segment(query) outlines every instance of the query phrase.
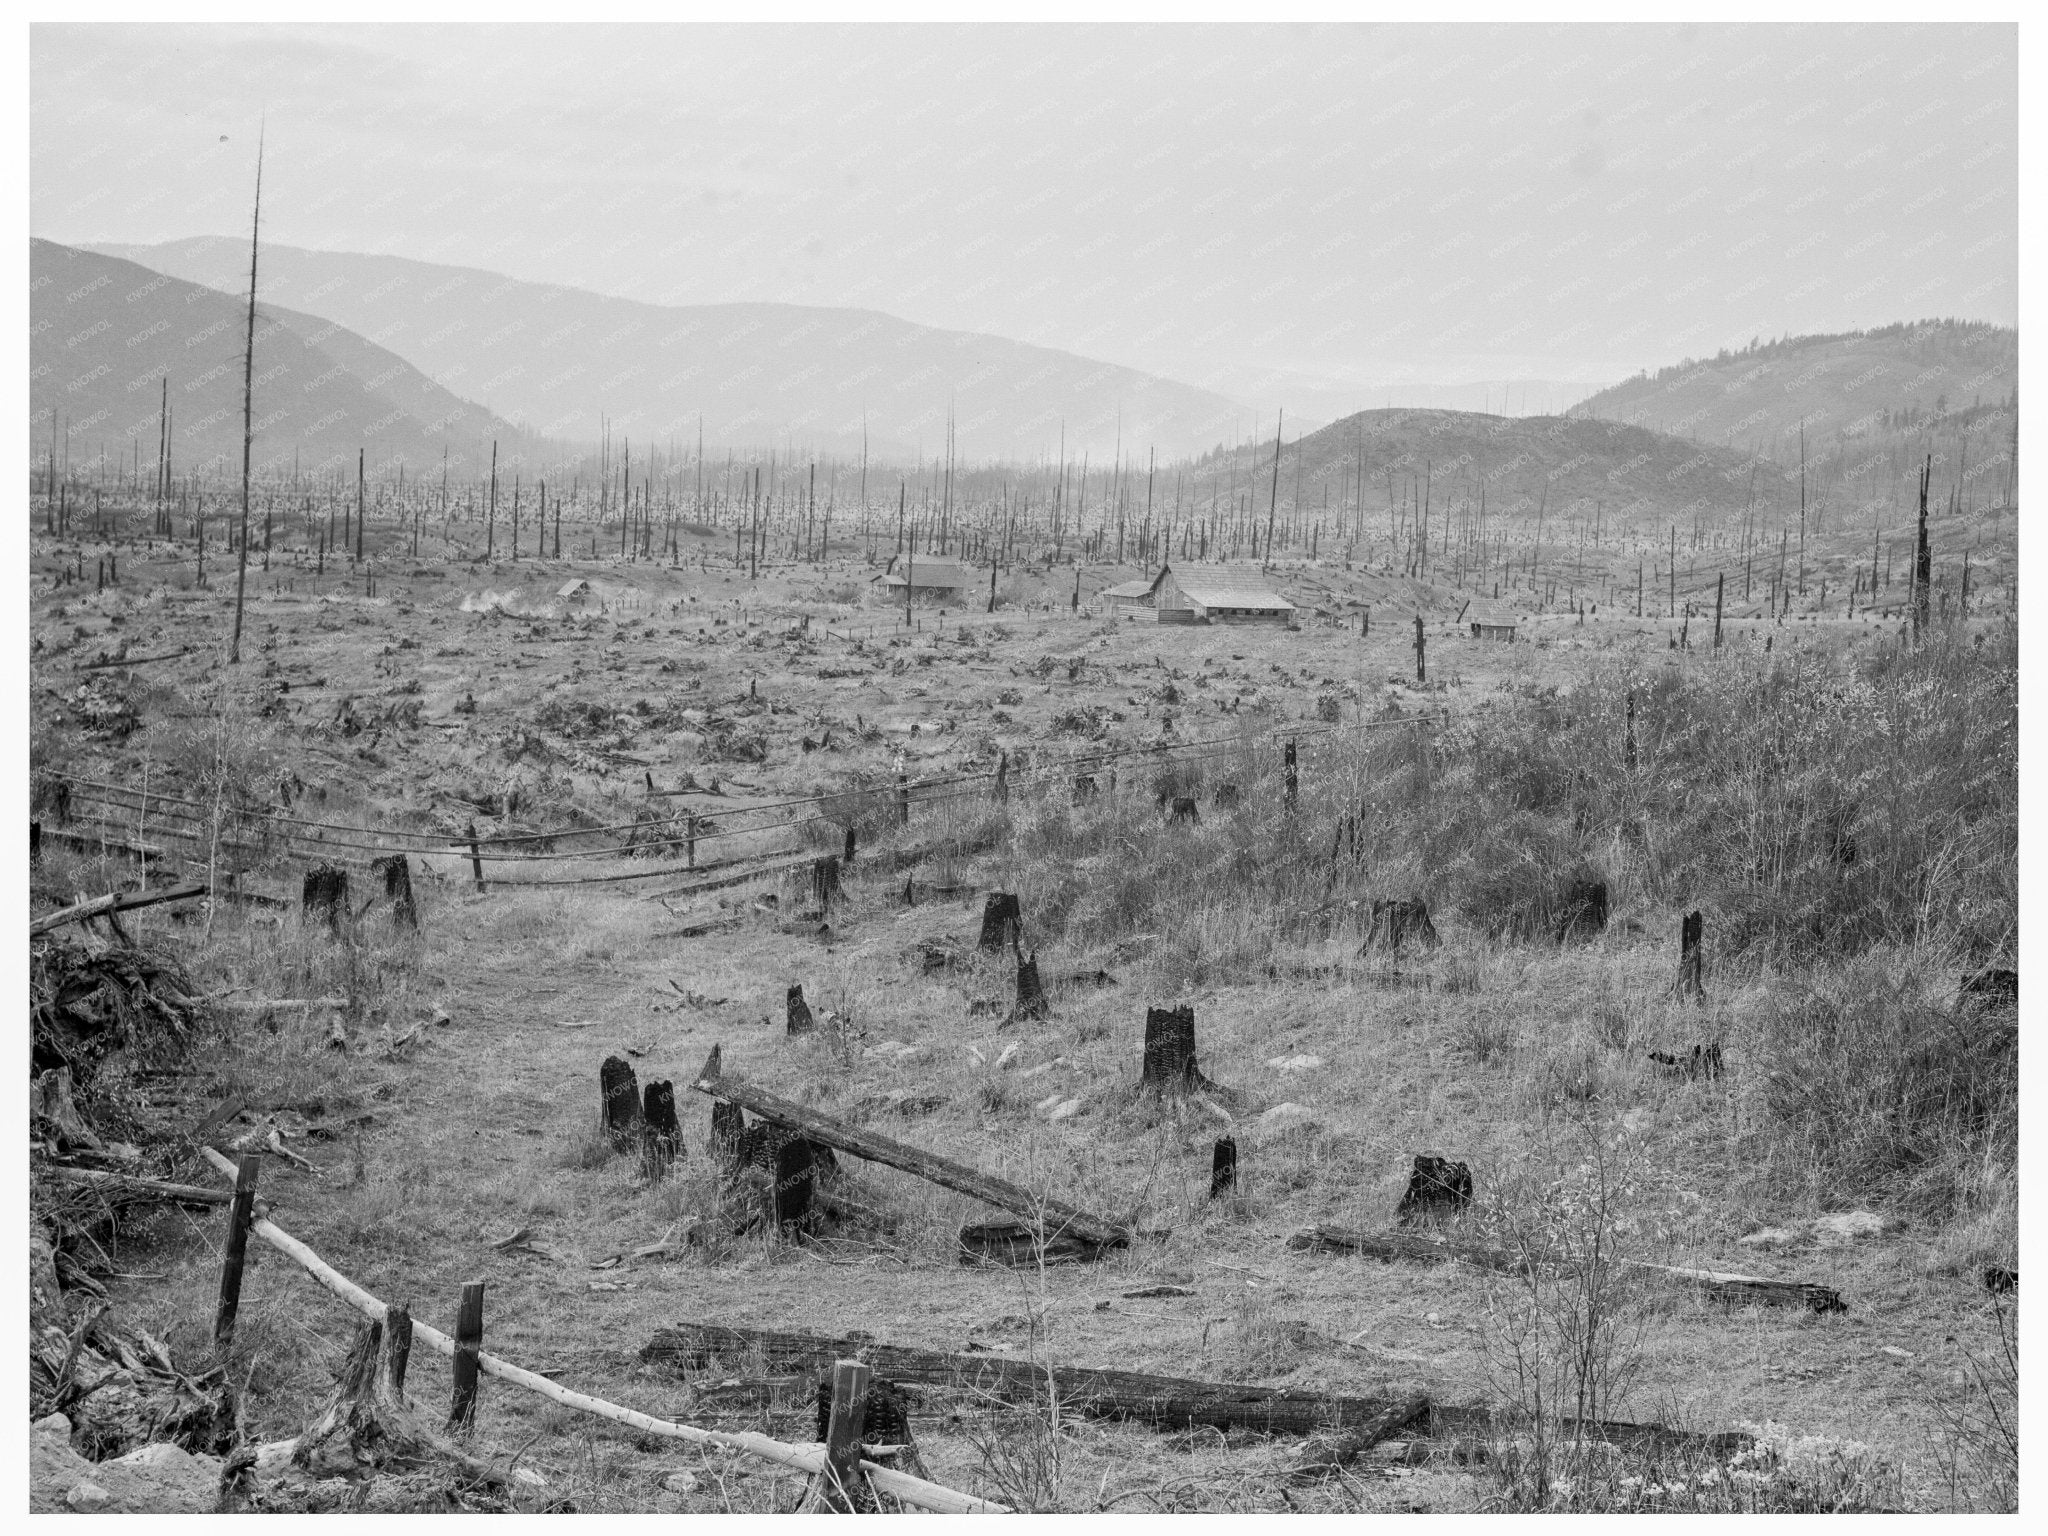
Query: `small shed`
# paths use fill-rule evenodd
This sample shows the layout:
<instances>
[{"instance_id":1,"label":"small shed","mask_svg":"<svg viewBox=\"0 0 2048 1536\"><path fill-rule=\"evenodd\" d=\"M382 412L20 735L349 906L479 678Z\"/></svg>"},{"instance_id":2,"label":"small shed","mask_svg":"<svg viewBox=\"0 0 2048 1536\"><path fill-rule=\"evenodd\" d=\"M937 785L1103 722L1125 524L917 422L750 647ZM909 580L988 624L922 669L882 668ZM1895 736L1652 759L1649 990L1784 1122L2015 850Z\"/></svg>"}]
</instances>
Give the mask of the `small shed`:
<instances>
[{"instance_id":1,"label":"small shed","mask_svg":"<svg viewBox=\"0 0 2048 1536\"><path fill-rule=\"evenodd\" d=\"M1520 617L1498 601L1481 598L1473 601L1468 607L1464 616L1474 639L1513 642Z\"/></svg>"},{"instance_id":2,"label":"small shed","mask_svg":"<svg viewBox=\"0 0 2048 1536\"><path fill-rule=\"evenodd\" d=\"M1100 595L1110 616L1114 617L1132 613L1152 611L1154 582L1150 580L1132 580L1104 589Z\"/></svg>"},{"instance_id":3,"label":"small shed","mask_svg":"<svg viewBox=\"0 0 2048 1536\"><path fill-rule=\"evenodd\" d=\"M588 580L579 578L566 582L558 589L556 600L571 609L580 609L586 607L595 595Z\"/></svg>"},{"instance_id":4,"label":"small shed","mask_svg":"<svg viewBox=\"0 0 2048 1536\"><path fill-rule=\"evenodd\" d=\"M970 568L957 561L941 558L919 558L894 565L881 579L881 585L899 601L908 587L913 598L930 598L941 601L951 601L964 591L978 584L977 574Z\"/></svg>"},{"instance_id":5,"label":"small shed","mask_svg":"<svg viewBox=\"0 0 2048 1536\"><path fill-rule=\"evenodd\" d=\"M1153 583L1152 604L1164 622L1225 623L1292 622L1296 606L1269 588L1259 575L1227 569L1214 572L1198 571L1182 575L1165 566Z\"/></svg>"}]
</instances>

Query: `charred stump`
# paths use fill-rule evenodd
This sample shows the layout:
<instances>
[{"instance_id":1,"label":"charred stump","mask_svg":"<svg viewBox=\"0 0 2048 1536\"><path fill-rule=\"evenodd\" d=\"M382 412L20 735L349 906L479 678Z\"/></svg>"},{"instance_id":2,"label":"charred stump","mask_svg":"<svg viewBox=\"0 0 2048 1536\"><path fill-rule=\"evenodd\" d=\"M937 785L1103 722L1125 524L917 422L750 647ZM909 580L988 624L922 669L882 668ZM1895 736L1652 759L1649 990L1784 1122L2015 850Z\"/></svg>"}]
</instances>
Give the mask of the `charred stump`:
<instances>
[{"instance_id":1,"label":"charred stump","mask_svg":"<svg viewBox=\"0 0 2048 1536\"><path fill-rule=\"evenodd\" d=\"M1219 810L1236 808L1240 802L1240 788L1235 782L1219 783L1214 791L1213 802L1214 807Z\"/></svg>"},{"instance_id":2,"label":"charred stump","mask_svg":"<svg viewBox=\"0 0 2048 1536\"><path fill-rule=\"evenodd\" d=\"M1191 1005L1184 1004L1173 1008L1147 1008L1141 1086L1168 1093L1207 1089L1213 1086L1200 1072L1197 1061L1194 1011Z\"/></svg>"},{"instance_id":3,"label":"charred stump","mask_svg":"<svg viewBox=\"0 0 2048 1536\"><path fill-rule=\"evenodd\" d=\"M982 952L996 953L1021 943L1021 906L1018 898L1014 893L990 892L985 901L978 946Z\"/></svg>"},{"instance_id":4,"label":"charred stump","mask_svg":"<svg viewBox=\"0 0 2048 1536\"><path fill-rule=\"evenodd\" d=\"M1042 984L1035 952L1027 959L1020 957L1017 963L1016 982L1016 1000L1012 1018L1043 1021L1050 1017L1049 1003Z\"/></svg>"},{"instance_id":5,"label":"charred stump","mask_svg":"<svg viewBox=\"0 0 2048 1536\"><path fill-rule=\"evenodd\" d=\"M774 1154L773 1217L777 1230L804 1222L810 1210L815 1180L815 1174L812 1144L803 1137L790 1137L777 1146Z\"/></svg>"},{"instance_id":6,"label":"charred stump","mask_svg":"<svg viewBox=\"0 0 2048 1536\"><path fill-rule=\"evenodd\" d=\"M642 1115L641 1096L635 1072L625 1060L617 1056L608 1056L600 1066L601 1127L615 1150L624 1150L633 1146L639 1139Z\"/></svg>"},{"instance_id":7,"label":"charred stump","mask_svg":"<svg viewBox=\"0 0 2048 1536\"><path fill-rule=\"evenodd\" d=\"M1405 1225L1420 1219L1456 1218L1470 1205L1473 1191L1471 1175L1467 1164L1428 1154L1415 1156L1409 1185L1397 1206L1396 1221Z\"/></svg>"},{"instance_id":8,"label":"charred stump","mask_svg":"<svg viewBox=\"0 0 2048 1536\"><path fill-rule=\"evenodd\" d=\"M1370 927L1360 951L1361 955L1375 948L1384 948L1398 955L1404 946L1412 942L1428 948L1437 947L1439 939L1430 918L1426 902L1418 899L1375 899L1372 904Z\"/></svg>"},{"instance_id":9,"label":"charred stump","mask_svg":"<svg viewBox=\"0 0 2048 1536\"><path fill-rule=\"evenodd\" d=\"M417 913L408 861L403 853L379 858L372 861L371 869L381 878L384 894L391 904L394 925L414 929L418 927Z\"/></svg>"},{"instance_id":10,"label":"charred stump","mask_svg":"<svg viewBox=\"0 0 2048 1536\"><path fill-rule=\"evenodd\" d=\"M862 1403L864 1411L859 1458L921 1477L928 1476L917 1447L910 1422L911 1395L895 1382L871 1377ZM820 1379L816 1393L817 1441L827 1440L833 1391L830 1372ZM856 1495L874 1493L866 1478L857 1479ZM873 1446L894 1446L900 1449L876 1455Z\"/></svg>"},{"instance_id":11,"label":"charred stump","mask_svg":"<svg viewBox=\"0 0 2048 1536\"><path fill-rule=\"evenodd\" d=\"M793 984L788 988L786 998L786 1033L791 1036L812 1032L817 1026L800 984Z\"/></svg>"},{"instance_id":12,"label":"charred stump","mask_svg":"<svg viewBox=\"0 0 2048 1536\"><path fill-rule=\"evenodd\" d=\"M1604 930L1608 920L1609 895L1607 883L1600 880L1580 879L1572 882L1563 894L1555 929L1555 937L1560 944L1577 939L1591 939Z\"/></svg>"},{"instance_id":13,"label":"charred stump","mask_svg":"<svg viewBox=\"0 0 2048 1536\"><path fill-rule=\"evenodd\" d=\"M1226 1136L1217 1140L1214 1145L1210 1191L1210 1198L1214 1200L1227 1194L1235 1187L1237 1176L1237 1150L1234 1138Z\"/></svg>"},{"instance_id":14,"label":"charred stump","mask_svg":"<svg viewBox=\"0 0 2048 1536\"><path fill-rule=\"evenodd\" d=\"M841 861L838 855L828 855L813 861L810 872L811 895L820 908L829 911L832 903L842 898Z\"/></svg>"},{"instance_id":15,"label":"charred stump","mask_svg":"<svg viewBox=\"0 0 2048 1536\"><path fill-rule=\"evenodd\" d=\"M683 1151L672 1081L662 1080L646 1083L643 1096L643 1167L650 1182L659 1182Z\"/></svg>"},{"instance_id":16,"label":"charred stump","mask_svg":"<svg viewBox=\"0 0 2048 1536\"><path fill-rule=\"evenodd\" d=\"M1705 1000L1703 981L1703 917L1701 912L1695 911L1683 916L1681 932L1681 954L1677 991L1680 997L1690 997L1695 1001L1703 1004Z\"/></svg>"},{"instance_id":17,"label":"charred stump","mask_svg":"<svg viewBox=\"0 0 2048 1536\"><path fill-rule=\"evenodd\" d=\"M744 1113L739 1106L716 1100L712 1105L710 1124L710 1149L714 1162L728 1169L740 1166L743 1161L743 1145L746 1129Z\"/></svg>"},{"instance_id":18,"label":"charred stump","mask_svg":"<svg viewBox=\"0 0 2048 1536\"><path fill-rule=\"evenodd\" d=\"M302 886L302 915L308 918L318 914L324 917L331 932L337 932L349 909L349 883L347 870L331 864L321 864L305 873Z\"/></svg>"},{"instance_id":19,"label":"charred stump","mask_svg":"<svg viewBox=\"0 0 2048 1536\"><path fill-rule=\"evenodd\" d=\"M1201 821L1196 801L1191 797L1173 797L1171 803L1171 810L1169 816L1169 824L1186 823L1199 826Z\"/></svg>"}]
</instances>

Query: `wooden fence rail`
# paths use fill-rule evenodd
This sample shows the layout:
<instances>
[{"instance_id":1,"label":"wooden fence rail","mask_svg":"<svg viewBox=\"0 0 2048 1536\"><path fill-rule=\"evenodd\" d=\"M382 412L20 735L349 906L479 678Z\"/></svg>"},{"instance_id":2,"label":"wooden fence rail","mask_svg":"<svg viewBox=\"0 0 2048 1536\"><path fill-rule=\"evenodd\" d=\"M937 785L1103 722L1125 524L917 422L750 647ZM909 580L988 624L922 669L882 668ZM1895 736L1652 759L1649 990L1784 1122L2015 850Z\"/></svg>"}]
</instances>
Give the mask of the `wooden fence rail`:
<instances>
[{"instance_id":1,"label":"wooden fence rail","mask_svg":"<svg viewBox=\"0 0 2048 1536\"><path fill-rule=\"evenodd\" d=\"M817 1476L827 1472L828 1454L824 1443L791 1444L750 1432L712 1430L666 1421L568 1388L480 1350L476 1358L480 1373L532 1391L566 1407L624 1424L644 1433L738 1451ZM301 1265L319 1284L369 1318L384 1324L394 1309L327 1265L313 1250L272 1223L260 1209L248 1232ZM859 1466L874 1488L911 1505L941 1513L1009 1512L1007 1506L954 1490L864 1459ZM410 1337L453 1359L457 1348L455 1339L414 1318ZM214 1148L201 1148L216 1169L233 1178L237 1165Z\"/></svg>"}]
</instances>

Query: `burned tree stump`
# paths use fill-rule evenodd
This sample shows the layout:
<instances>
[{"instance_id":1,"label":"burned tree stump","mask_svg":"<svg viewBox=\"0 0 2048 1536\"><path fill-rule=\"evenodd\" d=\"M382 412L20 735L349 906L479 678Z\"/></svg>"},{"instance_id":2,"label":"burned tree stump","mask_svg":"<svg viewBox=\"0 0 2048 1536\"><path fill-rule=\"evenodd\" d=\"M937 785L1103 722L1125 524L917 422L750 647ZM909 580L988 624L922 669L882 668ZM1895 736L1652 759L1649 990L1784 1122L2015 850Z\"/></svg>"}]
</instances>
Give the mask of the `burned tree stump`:
<instances>
[{"instance_id":1,"label":"burned tree stump","mask_svg":"<svg viewBox=\"0 0 2048 1536\"><path fill-rule=\"evenodd\" d=\"M911 1401L909 1393L897 1383L879 1378L870 1378L863 1402L864 1410L859 1457L923 1478L927 1475L913 1435L909 1417ZM816 1394L818 1442L827 1440L833 1392L832 1374L822 1376ZM901 1449L876 1456L872 1446L895 1446ZM868 1486L863 1478L860 1487Z\"/></svg>"},{"instance_id":2,"label":"burned tree stump","mask_svg":"<svg viewBox=\"0 0 2048 1536\"><path fill-rule=\"evenodd\" d=\"M1608 886L1604 880L1578 879L1567 886L1563 894L1556 923L1555 936L1560 944L1577 939L1591 939L1604 930L1608 920Z\"/></svg>"},{"instance_id":3,"label":"burned tree stump","mask_svg":"<svg viewBox=\"0 0 2048 1536\"><path fill-rule=\"evenodd\" d=\"M1705 1000L1703 981L1703 917L1701 912L1695 911L1683 916L1681 932L1681 954L1677 991L1680 997L1690 997L1703 1004Z\"/></svg>"},{"instance_id":4,"label":"burned tree stump","mask_svg":"<svg viewBox=\"0 0 2048 1536\"><path fill-rule=\"evenodd\" d=\"M371 870L381 877L384 893L391 904L394 925L414 929L419 926L408 860L402 852L372 860Z\"/></svg>"},{"instance_id":5,"label":"burned tree stump","mask_svg":"<svg viewBox=\"0 0 2048 1536\"><path fill-rule=\"evenodd\" d=\"M1430 918L1426 902L1419 899L1375 899L1372 904L1370 927L1359 953L1363 955L1375 948L1384 948L1397 955L1410 941L1432 949L1440 942Z\"/></svg>"},{"instance_id":6,"label":"burned tree stump","mask_svg":"<svg viewBox=\"0 0 2048 1536\"><path fill-rule=\"evenodd\" d=\"M791 985L788 989L786 999L786 1033L791 1036L812 1032L817 1027L812 1012L804 997L801 983Z\"/></svg>"},{"instance_id":7,"label":"burned tree stump","mask_svg":"<svg viewBox=\"0 0 2048 1536\"><path fill-rule=\"evenodd\" d=\"M641 1097L635 1072L625 1060L617 1056L609 1056L600 1064L601 1127L616 1150L625 1150L638 1142L641 1122Z\"/></svg>"},{"instance_id":8,"label":"burned tree stump","mask_svg":"<svg viewBox=\"0 0 2048 1536\"><path fill-rule=\"evenodd\" d=\"M1235 782L1227 782L1216 785L1212 804L1219 810L1236 808L1240 803L1240 788Z\"/></svg>"},{"instance_id":9,"label":"burned tree stump","mask_svg":"<svg viewBox=\"0 0 2048 1536\"><path fill-rule=\"evenodd\" d=\"M683 1151L680 1128L675 1103L672 1082L664 1080L648 1082L644 1087L642 1156L644 1169L650 1182L659 1182Z\"/></svg>"},{"instance_id":10,"label":"burned tree stump","mask_svg":"<svg viewBox=\"0 0 2048 1536\"><path fill-rule=\"evenodd\" d=\"M778 1230L806 1219L811 1206L815 1177L812 1143L801 1137L789 1137L776 1148L774 1156L773 1217Z\"/></svg>"},{"instance_id":11,"label":"burned tree stump","mask_svg":"<svg viewBox=\"0 0 2048 1536\"><path fill-rule=\"evenodd\" d=\"M1201 820L1195 799L1191 797L1173 797L1168 824L1188 823L1199 827Z\"/></svg>"},{"instance_id":12,"label":"burned tree stump","mask_svg":"<svg viewBox=\"0 0 2048 1536\"><path fill-rule=\"evenodd\" d=\"M1042 984L1034 950L1030 958L1018 958L1016 978L1016 1000L1012 1018L1043 1021L1050 1017L1049 1004Z\"/></svg>"},{"instance_id":13,"label":"burned tree stump","mask_svg":"<svg viewBox=\"0 0 2048 1536\"><path fill-rule=\"evenodd\" d=\"M837 855L828 855L814 861L810 870L810 883L811 895L820 908L829 911L832 903L842 898L841 861Z\"/></svg>"},{"instance_id":14,"label":"burned tree stump","mask_svg":"<svg viewBox=\"0 0 2048 1536\"><path fill-rule=\"evenodd\" d=\"M1723 1060L1719 1042L1703 1045L1696 1043L1687 1057L1655 1050L1648 1052L1649 1059L1675 1072L1683 1072L1689 1080L1718 1080L1723 1073Z\"/></svg>"},{"instance_id":15,"label":"burned tree stump","mask_svg":"<svg viewBox=\"0 0 2048 1536\"><path fill-rule=\"evenodd\" d=\"M1073 782L1072 798L1076 804L1096 796L1099 792L1099 786L1093 775L1077 775Z\"/></svg>"},{"instance_id":16,"label":"burned tree stump","mask_svg":"<svg viewBox=\"0 0 2048 1536\"><path fill-rule=\"evenodd\" d=\"M349 909L349 883L347 870L331 864L321 864L305 873L302 886L302 915L309 918L317 913L324 917L331 932L337 932Z\"/></svg>"},{"instance_id":17,"label":"burned tree stump","mask_svg":"<svg viewBox=\"0 0 2048 1536\"><path fill-rule=\"evenodd\" d=\"M1210 1194L1212 1200L1222 1197L1236 1186L1237 1150L1234 1138L1226 1136L1217 1140L1213 1148Z\"/></svg>"},{"instance_id":18,"label":"burned tree stump","mask_svg":"<svg viewBox=\"0 0 2048 1536\"><path fill-rule=\"evenodd\" d=\"M1469 1206L1473 1191L1468 1165L1429 1154L1415 1156L1410 1182L1396 1209L1396 1222L1406 1225L1420 1219L1455 1218Z\"/></svg>"},{"instance_id":19,"label":"burned tree stump","mask_svg":"<svg viewBox=\"0 0 2048 1536\"><path fill-rule=\"evenodd\" d=\"M710 1150L714 1161L725 1167L738 1167L743 1160L742 1149L746 1129L744 1113L739 1106L716 1100L712 1105L710 1125Z\"/></svg>"},{"instance_id":20,"label":"burned tree stump","mask_svg":"<svg viewBox=\"0 0 2048 1536\"><path fill-rule=\"evenodd\" d=\"M1215 1087L1199 1071L1196 1051L1194 1010L1190 1004L1165 1009L1148 1007L1142 1064L1141 1087L1166 1092L1198 1091Z\"/></svg>"},{"instance_id":21,"label":"burned tree stump","mask_svg":"<svg viewBox=\"0 0 2048 1536\"><path fill-rule=\"evenodd\" d=\"M1014 893L990 892L985 901L978 946L982 952L995 953L1021 944L1021 904Z\"/></svg>"}]
</instances>

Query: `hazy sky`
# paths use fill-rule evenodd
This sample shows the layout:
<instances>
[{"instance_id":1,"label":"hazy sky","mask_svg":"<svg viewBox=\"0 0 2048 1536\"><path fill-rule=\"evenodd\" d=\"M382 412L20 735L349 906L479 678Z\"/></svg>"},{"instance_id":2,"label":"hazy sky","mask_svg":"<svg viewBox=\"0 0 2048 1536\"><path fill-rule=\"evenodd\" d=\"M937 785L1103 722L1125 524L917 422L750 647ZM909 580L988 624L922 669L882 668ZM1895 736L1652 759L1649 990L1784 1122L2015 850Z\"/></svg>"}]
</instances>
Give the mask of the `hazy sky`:
<instances>
[{"instance_id":1,"label":"hazy sky","mask_svg":"<svg viewBox=\"0 0 2048 1536\"><path fill-rule=\"evenodd\" d=\"M258 117L268 113L264 231L284 244L409 255L659 302L753 299L877 308L911 320L1055 345L1267 402L1335 384L1523 378L1610 380L1763 334L1844 329L1937 315L2016 321L2017 37L2011 25L1894 27L374 27L37 27L31 41L31 229L54 240L148 241L245 228Z\"/></svg>"}]
</instances>

